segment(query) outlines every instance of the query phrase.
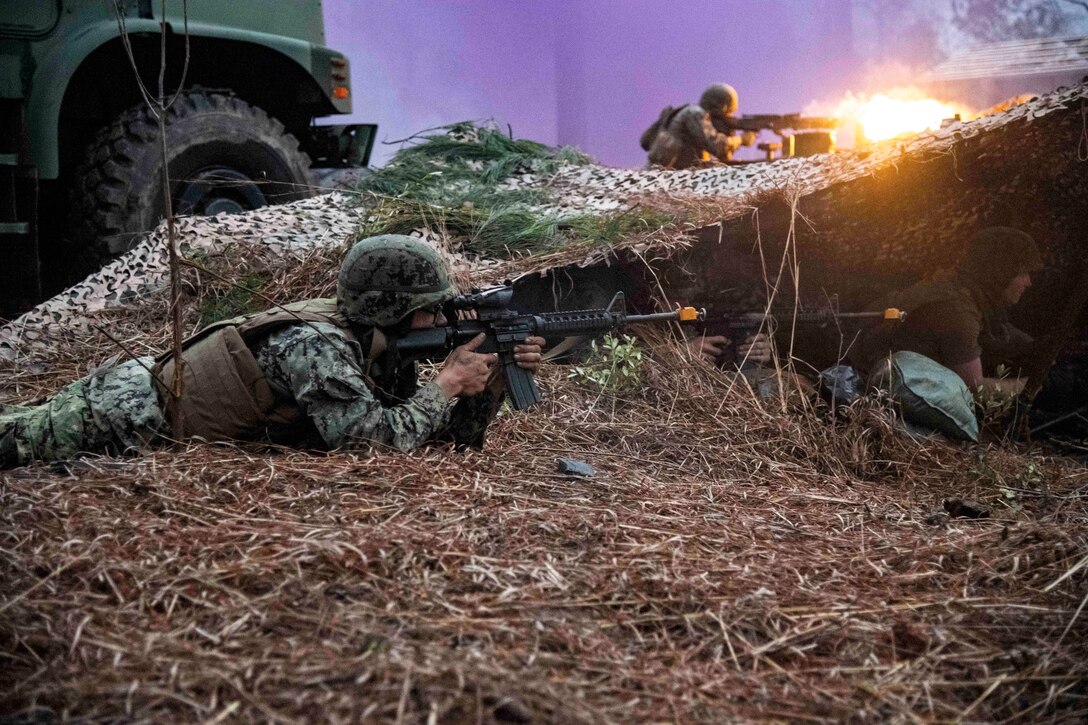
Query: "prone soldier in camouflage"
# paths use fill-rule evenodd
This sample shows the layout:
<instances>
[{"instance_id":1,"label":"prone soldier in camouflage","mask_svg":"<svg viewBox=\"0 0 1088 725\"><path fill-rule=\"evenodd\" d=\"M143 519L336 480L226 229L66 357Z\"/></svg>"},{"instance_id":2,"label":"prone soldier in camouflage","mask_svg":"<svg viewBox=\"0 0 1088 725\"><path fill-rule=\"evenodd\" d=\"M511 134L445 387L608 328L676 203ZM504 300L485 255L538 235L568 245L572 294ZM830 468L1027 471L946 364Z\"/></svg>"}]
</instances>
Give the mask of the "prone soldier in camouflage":
<instances>
[{"instance_id":1,"label":"prone soldier in camouflage","mask_svg":"<svg viewBox=\"0 0 1088 725\"><path fill-rule=\"evenodd\" d=\"M419 240L397 234L362 239L347 254L338 277L337 298L310 300L208 326L184 343L184 394L175 402L158 382L172 378L174 360L142 358L100 371L69 385L44 404L32 407L0 406L0 467L23 465L36 460L63 460L85 452L126 452L172 434L167 422L174 406L180 406L186 437L210 440L259 440L332 449L380 445L408 451L432 440L479 447L503 396L503 376L495 374L496 356L475 353L484 335L450 352L434 380L420 385L415 364L400 365L386 354L388 339L408 331L447 324L440 305L457 294L442 260L432 248ZM542 339L532 337L516 348L515 358L520 366L534 372L540 364Z\"/></svg>"},{"instance_id":2,"label":"prone soldier in camouflage","mask_svg":"<svg viewBox=\"0 0 1088 725\"><path fill-rule=\"evenodd\" d=\"M1034 356L1036 345L1031 336L1015 327L1009 320L1009 309L1018 303L1032 283L1031 276L1043 268L1042 256L1033 238L1023 231L1008 227L990 227L980 231L969 241L966 257L955 270L940 270L935 276L878 300L871 309L897 307L907 313L904 322L885 321L865 329L851 351L851 358L863 372L876 372L890 353L908 351L922 355L955 372L972 392L982 391L993 396L1011 398L1023 392L1026 381L1020 372ZM1001 365L1013 372L1013 377L1000 378L995 374Z\"/></svg>"},{"instance_id":3,"label":"prone soldier in camouflage","mask_svg":"<svg viewBox=\"0 0 1088 725\"><path fill-rule=\"evenodd\" d=\"M669 107L663 109L657 122L644 132L640 140L642 148L648 151L650 164L675 169L688 168L713 159L724 162L730 160L740 145L751 146L757 135L747 130L740 136L733 135L737 129L732 120L738 108L738 95L732 87L726 84L714 84L705 90L698 105L689 104L676 109Z\"/></svg>"}]
</instances>

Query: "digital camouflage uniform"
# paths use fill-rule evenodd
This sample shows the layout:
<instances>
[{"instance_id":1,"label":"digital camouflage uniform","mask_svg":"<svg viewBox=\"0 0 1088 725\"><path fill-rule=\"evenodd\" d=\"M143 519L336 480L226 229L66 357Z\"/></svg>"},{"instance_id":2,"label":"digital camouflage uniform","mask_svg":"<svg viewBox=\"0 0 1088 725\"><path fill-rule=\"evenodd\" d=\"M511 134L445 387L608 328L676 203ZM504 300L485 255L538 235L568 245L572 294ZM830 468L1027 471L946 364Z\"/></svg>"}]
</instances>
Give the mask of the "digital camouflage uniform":
<instances>
[{"instance_id":1,"label":"digital camouflage uniform","mask_svg":"<svg viewBox=\"0 0 1088 725\"><path fill-rule=\"evenodd\" d=\"M306 412L309 422L327 448L353 447L377 443L408 451L434 439L476 446L482 445L484 432L499 402L489 391L451 404L434 381L420 385L415 363L399 369L384 370L380 364L371 370L374 388L369 387L363 372L367 365L358 344L347 339L340 329L325 323L292 325L270 335L255 347L255 356L273 389L279 394L292 397ZM269 438L281 438L277 431L270 430Z\"/></svg>"},{"instance_id":2,"label":"digital camouflage uniform","mask_svg":"<svg viewBox=\"0 0 1088 725\"><path fill-rule=\"evenodd\" d=\"M167 430L158 395L152 384L150 368L154 361L148 356L99 371L67 386L43 404L31 407L13 406L0 407L0 467L23 465L34 460L57 460L70 458L84 451L107 451L119 453L141 446Z\"/></svg>"},{"instance_id":3,"label":"digital camouflage uniform","mask_svg":"<svg viewBox=\"0 0 1088 725\"><path fill-rule=\"evenodd\" d=\"M296 401L307 417L301 424L270 426L262 436L246 436L276 443L317 446L329 449L367 447L376 443L407 451L430 441L451 442L461 445L483 446L484 433L501 400L489 391L451 403L433 381L419 386L415 363L398 370L373 370L375 388L371 390L363 373L367 364L357 343L352 342L335 326L322 323L298 323L274 332L254 347L255 358L276 394ZM171 435L162 404L149 372L154 360L148 357L123 364L68 385L44 404L30 407L10 406L0 410L0 468L25 465L36 460L47 461L69 459L83 452L122 453L144 447L158 437Z\"/></svg>"},{"instance_id":4,"label":"digital camouflage uniform","mask_svg":"<svg viewBox=\"0 0 1088 725\"><path fill-rule=\"evenodd\" d=\"M703 93L698 105L690 104L675 110L669 107L662 111L657 122L644 132L639 143L649 153L649 163L675 169L684 169L712 159L728 162L743 140L733 135L737 128L732 116L736 112L739 101L736 91L730 85L720 83L709 86ZM750 138L742 143L751 143Z\"/></svg>"},{"instance_id":5,"label":"digital camouflage uniform","mask_svg":"<svg viewBox=\"0 0 1088 725\"><path fill-rule=\"evenodd\" d=\"M729 160L740 144L740 138L732 135L733 129L723 121L715 118L699 105L689 104L676 111L659 130L650 147L649 163L675 169L689 168L703 161L705 152L711 157L723 161Z\"/></svg>"}]
</instances>

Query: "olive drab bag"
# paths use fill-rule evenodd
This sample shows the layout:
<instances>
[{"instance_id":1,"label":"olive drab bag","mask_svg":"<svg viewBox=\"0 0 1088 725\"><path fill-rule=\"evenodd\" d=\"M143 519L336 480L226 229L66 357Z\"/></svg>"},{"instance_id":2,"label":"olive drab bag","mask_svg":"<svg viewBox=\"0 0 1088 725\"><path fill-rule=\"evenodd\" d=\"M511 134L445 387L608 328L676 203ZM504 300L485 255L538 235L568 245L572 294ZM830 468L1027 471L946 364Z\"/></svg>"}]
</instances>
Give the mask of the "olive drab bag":
<instances>
[{"instance_id":1,"label":"olive drab bag","mask_svg":"<svg viewBox=\"0 0 1088 725\"><path fill-rule=\"evenodd\" d=\"M661 112L657 120L649 127L644 131L640 137L640 145L643 150L648 152L653 144L654 140L661 130L665 128L675 115L684 106L678 107L666 106Z\"/></svg>"},{"instance_id":2,"label":"olive drab bag","mask_svg":"<svg viewBox=\"0 0 1088 725\"><path fill-rule=\"evenodd\" d=\"M886 390L899 407L903 420L907 423L957 439L978 442L979 426L974 410L974 399L965 382L956 373L923 355L908 351L895 352L872 367L869 379L869 387Z\"/></svg>"}]
</instances>

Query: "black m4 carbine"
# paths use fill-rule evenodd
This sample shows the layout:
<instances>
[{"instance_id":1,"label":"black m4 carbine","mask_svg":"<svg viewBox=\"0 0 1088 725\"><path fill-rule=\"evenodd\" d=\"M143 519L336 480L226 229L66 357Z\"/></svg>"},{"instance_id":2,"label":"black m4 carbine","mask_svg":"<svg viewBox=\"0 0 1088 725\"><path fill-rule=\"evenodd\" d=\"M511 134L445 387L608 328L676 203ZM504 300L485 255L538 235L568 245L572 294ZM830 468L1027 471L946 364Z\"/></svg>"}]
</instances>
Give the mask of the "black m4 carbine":
<instances>
[{"instance_id":1,"label":"black m4 carbine","mask_svg":"<svg viewBox=\"0 0 1088 725\"><path fill-rule=\"evenodd\" d=\"M484 290L477 290L458 296L445 305L445 315L450 322L447 326L411 331L388 344L397 364L422 360L442 360L455 348L472 340L480 333L485 333L485 340L475 351L479 353L497 353L508 390L516 409L523 410L540 402L540 395L532 373L518 366L514 356L516 347L532 335L552 340L574 336L598 336L622 329L632 323L655 322L693 323L703 319L705 312L688 307L669 312L646 314L626 314L624 293L618 291L607 308L575 311L524 313L510 308L513 292L510 283Z\"/></svg>"}]
</instances>

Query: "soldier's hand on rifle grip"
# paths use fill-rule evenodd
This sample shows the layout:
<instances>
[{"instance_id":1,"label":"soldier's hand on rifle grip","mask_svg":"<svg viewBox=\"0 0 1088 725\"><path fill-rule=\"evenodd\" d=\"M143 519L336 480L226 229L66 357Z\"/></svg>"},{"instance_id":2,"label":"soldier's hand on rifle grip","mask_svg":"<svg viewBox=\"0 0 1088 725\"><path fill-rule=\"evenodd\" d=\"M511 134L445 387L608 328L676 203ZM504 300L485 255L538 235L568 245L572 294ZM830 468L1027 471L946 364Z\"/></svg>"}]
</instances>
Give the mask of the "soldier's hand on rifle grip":
<instances>
[{"instance_id":1,"label":"soldier's hand on rifle grip","mask_svg":"<svg viewBox=\"0 0 1088 725\"><path fill-rule=\"evenodd\" d=\"M497 356L493 354L482 354L474 352L487 338L483 332L469 342L454 349L446 359L435 381L449 400L459 396L472 396L483 392L487 387L494 368L497 364Z\"/></svg>"},{"instance_id":2,"label":"soldier's hand on rifle grip","mask_svg":"<svg viewBox=\"0 0 1088 725\"><path fill-rule=\"evenodd\" d=\"M750 363L765 365L771 361L772 353L770 341L767 335L763 333L748 337L744 344L738 346L738 360L746 360Z\"/></svg>"},{"instance_id":3,"label":"soldier's hand on rifle grip","mask_svg":"<svg viewBox=\"0 0 1088 725\"><path fill-rule=\"evenodd\" d=\"M724 336L718 335L710 336L700 335L687 343L692 354L708 362L713 362L724 353L730 343L728 338Z\"/></svg>"},{"instance_id":4,"label":"soldier's hand on rifle grip","mask_svg":"<svg viewBox=\"0 0 1088 725\"><path fill-rule=\"evenodd\" d=\"M741 144L746 147L752 146L755 142L758 136L757 132L753 131L744 131L741 136Z\"/></svg>"},{"instance_id":5,"label":"soldier's hand on rifle grip","mask_svg":"<svg viewBox=\"0 0 1088 725\"><path fill-rule=\"evenodd\" d=\"M748 363L764 365L771 361L771 350L770 341L767 335L760 333L748 337L745 342L738 347L736 357L738 362L746 359ZM727 336L715 336L699 336L689 342L689 348L693 354L709 362L714 362L724 354L732 343Z\"/></svg>"},{"instance_id":6,"label":"soldier's hand on rifle grip","mask_svg":"<svg viewBox=\"0 0 1088 725\"><path fill-rule=\"evenodd\" d=\"M534 373L538 371L542 361L542 351L545 344L545 339L538 336L528 336L522 344L515 346L515 359L519 367Z\"/></svg>"}]
</instances>

